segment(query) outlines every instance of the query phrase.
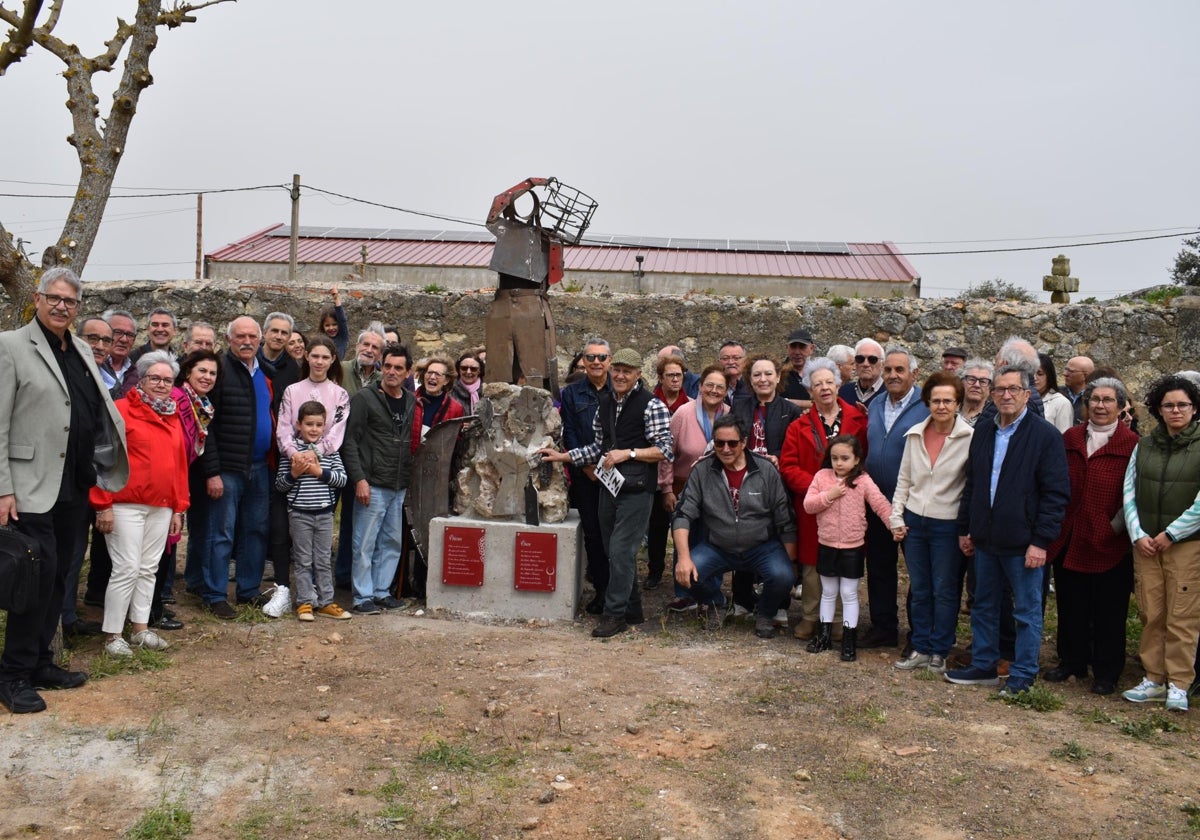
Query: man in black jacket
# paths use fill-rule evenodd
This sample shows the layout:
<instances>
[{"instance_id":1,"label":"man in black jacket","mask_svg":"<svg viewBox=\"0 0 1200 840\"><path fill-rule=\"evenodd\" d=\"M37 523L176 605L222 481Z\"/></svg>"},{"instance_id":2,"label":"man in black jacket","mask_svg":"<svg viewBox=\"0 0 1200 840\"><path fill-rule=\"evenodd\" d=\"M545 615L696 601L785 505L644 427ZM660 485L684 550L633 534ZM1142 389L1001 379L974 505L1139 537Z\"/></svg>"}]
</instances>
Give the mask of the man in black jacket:
<instances>
[{"instance_id":1,"label":"man in black jacket","mask_svg":"<svg viewBox=\"0 0 1200 840\"><path fill-rule=\"evenodd\" d=\"M992 394L997 411L995 421L980 421L974 429L959 515L960 548L966 555L975 555L976 589L971 619L973 638L971 666L945 673L946 680L959 684L997 685L998 679L1000 602L1006 580L1013 591L1016 628L1016 653L1002 695L1013 696L1030 689L1037 674L1042 631L1042 582L1047 548L1059 535L1069 496L1069 480L1063 438L1055 427L1028 409L1030 394L1025 370L1005 365L996 372Z\"/></svg>"},{"instance_id":2,"label":"man in black jacket","mask_svg":"<svg viewBox=\"0 0 1200 840\"><path fill-rule=\"evenodd\" d=\"M257 361L272 382L273 396L271 408L273 414L277 419L284 392L288 386L299 381L299 365L289 353L285 352L287 342L294 328L294 319L286 313L277 311L268 314L263 323L263 340L257 354ZM269 495L269 556L272 566L274 580L277 586L286 587L290 581L291 555L290 527L285 496L273 487Z\"/></svg>"},{"instance_id":3,"label":"man in black jacket","mask_svg":"<svg viewBox=\"0 0 1200 840\"><path fill-rule=\"evenodd\" d=\"M257 360L262 331L254 319L244 315L231 322L227 330L228 350L224 359L223 374L209 396L215 408L204 451L197 461L205 478L208 497L207 556L203 558L204 574L203 601L213 614L226 620L236 616L227 598L228 564L236 547L236 594L238 603L261 605L262 597L260 589L267 552L269 501L272 483L269 459L275 443L271 372ZM190 540L201 536L192 531Z\"/></svg>"}]
</instances>

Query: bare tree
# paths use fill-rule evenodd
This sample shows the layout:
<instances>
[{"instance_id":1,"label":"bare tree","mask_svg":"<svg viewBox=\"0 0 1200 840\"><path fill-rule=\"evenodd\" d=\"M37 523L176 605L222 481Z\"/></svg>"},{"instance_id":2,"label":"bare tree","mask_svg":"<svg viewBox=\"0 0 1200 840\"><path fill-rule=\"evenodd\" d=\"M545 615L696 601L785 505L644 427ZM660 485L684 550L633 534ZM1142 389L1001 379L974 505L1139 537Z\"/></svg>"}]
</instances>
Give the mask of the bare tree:
<instances>
[{"instance_id":1,"label":"bare tree","mask_svg":"<svg viewBox=\"0 0 1200 840\"><path fill-rule=\"evenodd\" d=\"M141 93L154 82L148 64L158 41L159 27L174 28L196 21L193 12L211 5L237 0L204 0L200 2L176 2L164 10L163 0L137 0L133 23L118 18L116 32L102 53L86 57L77 46L54 36L65 0L50 0L46 15L38 22L45 0L24 0L21 11L11 10L0 0L0 21L11 27L0 46L0 76L24 57L32 44L51 52L64 63L72 130L66 141L75 147L81 170L76 195L59 239L43 252L41 269L63 264L81 272L88 259L97 234ZM12 235L0 223L0 282L14 305L10 311L20 315L28 305L38 271L15 246ZM102 118L92 80L98 73L113 71L124 54L121 77L106 117Z\"/></svg>"}]
</instances>

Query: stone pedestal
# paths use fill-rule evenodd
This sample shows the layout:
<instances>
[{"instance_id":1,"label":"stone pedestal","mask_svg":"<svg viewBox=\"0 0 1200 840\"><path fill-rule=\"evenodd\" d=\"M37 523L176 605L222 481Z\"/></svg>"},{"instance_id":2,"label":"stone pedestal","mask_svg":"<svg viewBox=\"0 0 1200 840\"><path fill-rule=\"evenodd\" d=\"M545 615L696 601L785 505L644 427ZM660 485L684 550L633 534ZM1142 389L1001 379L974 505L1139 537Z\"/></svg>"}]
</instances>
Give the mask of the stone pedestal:
<instances>
[{"instance_id":1,"label":"stone pedestal","mask_svg":"<svg viewBox=\"0 0 1200 840\"><path fill-rule=\"evenodd\" d=\"M580 605L583 584L582 535L578 513L572 509L563 522L533 526L518 522L458 516L433 518L429 527L429 564L426 591L428 607L471 617L572 621Z\"/></svg>"}]
</instances>

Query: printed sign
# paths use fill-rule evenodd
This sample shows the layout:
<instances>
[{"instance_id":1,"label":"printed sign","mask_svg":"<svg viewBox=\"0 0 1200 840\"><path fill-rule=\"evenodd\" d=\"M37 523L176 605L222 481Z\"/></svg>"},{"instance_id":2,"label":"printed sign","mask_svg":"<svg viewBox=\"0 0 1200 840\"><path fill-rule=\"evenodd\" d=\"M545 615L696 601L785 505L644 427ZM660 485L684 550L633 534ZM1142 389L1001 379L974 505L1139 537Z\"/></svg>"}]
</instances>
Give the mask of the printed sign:
<instances>
[{"instance_id":1,"label":"printed sign","mask_svg":"<svg viewBox=\"0 0 1200 840\"><path fill-rule=\"evenodd\" d=\"M445 528L443 539L442 579L444 585L481 587L483 583L485 546L485 529L468 527L450 526Z\"/></svg>"},{"instance_id":2,"label":"printed sign","mask_svg":"<svg viewBox=\"0 0 1200 840\"><path fill-rule=\"evenodd\" d=\"M557 535L553 533L531 532L517 532L515 539L514 558L514 586L515 590L553 592L556 588L557 558Z\"/></svg>"}]
</instances>

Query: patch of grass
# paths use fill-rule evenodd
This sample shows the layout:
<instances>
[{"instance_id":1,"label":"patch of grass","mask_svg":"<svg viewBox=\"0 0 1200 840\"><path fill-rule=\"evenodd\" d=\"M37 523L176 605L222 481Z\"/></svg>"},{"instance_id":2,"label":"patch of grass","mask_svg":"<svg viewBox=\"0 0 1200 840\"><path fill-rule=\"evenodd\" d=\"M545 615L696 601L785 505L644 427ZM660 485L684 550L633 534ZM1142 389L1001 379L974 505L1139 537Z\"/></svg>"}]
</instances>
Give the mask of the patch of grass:
<instances>
[{"instance_id":1,"label":"patch of grass","mask_svg":"<svg viewBox=\"0 0 1200 840\"><path fill-rule=\"evenodd\" d=\"M967 783L970 778L967 774L961 773L954 773L947 779L949 785L956 786Z\"/></svg>"},{"instance_id":2,"label":"patch of grass","mask_svg":"<svg viewBox=\"0 0 1200 840\"><path fill-rule=\"evenodd\" d=\"M422 291L428 294L438 294L447 291L447 288L435 283L431 283L423 287Z\"/></svg>"},{"instance_id":3,"label":"patch of grass","mask_svg":"<svg viewBox=\"0 0 1200 840\"><path fill-rule=\"evenodd\" d=\"M414 808L407 804L399 802L392 802L379 812L377 816L380 820L392 823L402 823L411 821L416 812Z\"/></svg>"},{"instance_id":4,"label":"patch of grass","mask_svg":"<svg viewBox=\"0 0 1200 840\"><path fill-rule=\"evenodd\" d=\"M583 291L583 287L581 284L574 282L562 282L560 285L562 291L569 293L577 293Z\"/></svg>"},{"instance_id":5,"label":"patch of grass","mask_svg":"<svg viewBox=\"0 0 1200 840\"><path fill-rule=\"evenodd\" d=\"M243 604L235 607L237 614L233 620L235 623L248 624L261 624L268 623L274 620L263 613L261 608L255 607L249 604Z\"/></svg>"},{"instance_id":6,"label":"patch of grass","mask_svg":"<svg viewBox=\"0 0 1200 840\"><path fill-rule=\"evenodd\" d=\"M871 703L861 703L863 704L850 705L839 708L836 713L839 720L845 724L869 728L881 725L887 721L887 711Z\"/></svg>"},{"instance_id":7,"label":"patch of grass","mask_svg":"<svg viewBox=\"0 0 1200 840\"><path fill-rule=\"evenodd\" d=\"M269 811L260 808L253 811L244 818L231 826L234 832L234 837L238 840L263 840L266 836L265 831L271 826L272 816Z\"/></svg>"},{"instance_id":8,"label":"patch of grass","mask_svg":"<svg viewBox=\"0 0 1200 840\"><path fill-rule=\"evenodd\" d=\"M170 803L163 801L157 806L146 811L142 816L123 836L129 840L181 840L192 834L192 812L178 802Z\"/></svg>"},{"instance_id":9,"label":"patch of grass","mask_svg":"<svg viewBox=\"0 0 1200 840\"><path fill-rule=\"evenodd\" d=\"M386 802L390 802L401 797L406 793L407 787L403 781L399 779L393 771L388 780L372 791L373 795Z\"/></svg>"},{"instance_id":10,"label":"patch of grass","mask_svg":"<svg viewBox=\"0 0 1200 840\"><path fill-rule=\"evenodd\" d=\"M850 300L845 297L839 295L835 295L830 300L830 305L840 308L850 305Z\"/></svg>"},{"instance_id":11,"label":"patch of grass","mask_svg":"<svg viewBox=\"0 0 1200 840\"><path fill-rule=\"evenodd\" d=\"M90 679L95 680L120 674L129 674L162 671L171 664L171 660L164 652L140 648L134 648L132 657L115 657L103 652L92 661L89 671Z\"/></svg>"},{"instance_id":12,"label":"patch of grass","mask_svg":"<svg viewBox=\"0 0 1200 840\"><path fill-rule=\"evenodd\" d=\"M500 765L506 766L515 763L516 757L505 753L477 754L467 745L452 744L441 738L436 738L431 741L416 754L415 761L452 772L471 770L487 770Z\"/></svg>"},{"instance_id":13,"label":"patch of grass","mask_svg":"<svg viewBox=\"0 0 1200 840\"><path fill-rule=\"evenodd\" d=\"M841 777L844 781L855 782L867 782L871 780L872 776L869 765L865 762L859 761L847 765L842 770Z\"/></svg>"},{"instance_id":14,"label":"patch of grass","mask_svg":"<svg viewBox=\"0 0 1200 840\"><path fill-rule=\"evenodd\" d=\"M1076 762L1082 761L1091 756L1092 752L1075 740L1071 740L1064 743L1062 747L1052 749L1050 752L1051 756Z\"/></svg>"},{"instance_id":15,"label":"patch of grass","mask_svg":"<svg viewBox=\"0 0 1200 840\"><path fill-rule=\"evenodd\" d=\"M1081 709L1077 713L1085 722L1114 725L1122 722L1118 719L1113 717L1100 707L1093 707L1095 708Z\"/></svg>"},{"instance_id":16,"label":"patch of grass","mask_svg":"<svg viewBox=\"0 0 1200 840\"><path fill-rule=\"evenodd\" d=\"M1185 288L1178 286L1169 286L1152 290L1146 293L1142 298L1148 303L1168 304L1173 299L1185 293Z\"/></svg>"},{"instance_id":17,"label":"patch of grass","mask_svg":"<svg viewBox=\"0 0 1200 840\"><path fill-rule=\"evenodd\" d=\"M1029 690L1019 693L1014 696L1006 696L998 698L1008 705L1017 706L1039 712L1047 712L1056 711L1063 708L1065 704L1065 698L1041 684L1035 683Z\"/></svg>"},{"instance_id":18,"label":"patch of grass","mask_svg":"<svg viewBox=\"0 0 1200 840\"><path fill-rule=\"evenodd\" d=\"M1181 731L1181 727L1162 712L1154 712L1146 718L1139 720L1129 720L1120 724L1119 728L1122 733L1137 740L1150 741L1156 740L1161 733Z\"/></svg>"},{"instance_id":19,"label":"patch of grass","mask_svg":"<svg viewBox=\"0 0 1200 840\"><path fill-rule=\"evenodd\" d=\"M1180 806L1180 811L1187 815L1187 827L1194 832L1200 832L1200 805L1188 802Z\"/></svg>"},{"instance_id":20,"label":"patch of grass","mask_svg":"<svg viewBox=\"0 0 1200 840\"><path fill-rule=\"evenodd\" d=\"M939 682L943 681L943 675L939 672L924 667L913 672L912 678L917 680Z\"/></svg>"}]
</instances>

